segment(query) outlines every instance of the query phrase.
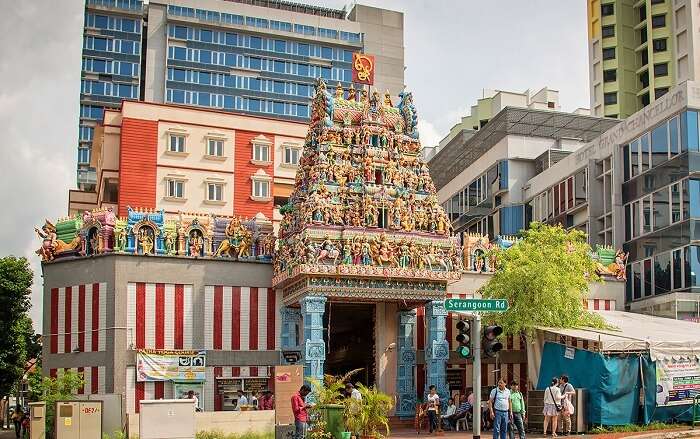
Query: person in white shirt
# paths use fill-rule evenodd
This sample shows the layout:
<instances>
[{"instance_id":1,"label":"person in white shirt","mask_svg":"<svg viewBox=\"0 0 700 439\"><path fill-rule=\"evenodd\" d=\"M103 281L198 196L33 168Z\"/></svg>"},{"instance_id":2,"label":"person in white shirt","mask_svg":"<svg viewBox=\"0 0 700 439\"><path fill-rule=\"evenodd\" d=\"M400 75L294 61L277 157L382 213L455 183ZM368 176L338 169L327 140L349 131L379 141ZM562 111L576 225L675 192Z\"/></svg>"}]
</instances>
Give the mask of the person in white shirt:
<instances>
[{"instance_id":1,"label":"person in white shirt","mask_svg":"<svg viewBox=\"0 0 700 439\"><path fill-rule=\"evenodd\" d=\"M429 393L427 397L427 403L428 405L427 412L429 420L429 430L431 434L438 429L438 421L437 417L438 409L440 405L440 399L438 394L437 394L435 385L431 385L429 388Z\"/></svg>"},{"instance_id":2,"label":"person in white shirt","mask_svg":"<svg viewBox=\"0 0 700 439\"><path fill-rule=\"evenodd\" d=\"M238 398L236 408L237 411L240 411L242 406L244 405L248 405L248 400L241 389L238 392Z\"/></svg>"},{"instance_id":3,"label":"person in white shirt","mask_svg":"<svg viewBox=\"0 0 700 439\"><path fill-rule=\"evenodd\" d=\"M187 394L187 399L192 399L195 411L201 411L201 410L199 406L199 401L197 396L194 392L193 390L189 390Z\"/></svg>"},{"instance_id":4,"label":"person in white shirt","mask_svg":"<svg viewBox=\"0 0 700 439\"><path fill-rule=\"evenodd\" d=\"M353 384L349 383L348 382L345 386L345 390L347 395L351 398L360 401L362 400L362 396L359 390L355 388Z\"/></svg>"},{"instance_id":5,"label":"person in white shirt","mask_svg":"<svg viewBox=\"0 0 700 439\"><path fill-rule=\"evenodd\" d=\"M561 402L563 397L558 386L559 378L553 378L549 387L544 392L544 404L543 413L544 417L543 424L543 433L546 437L548 424L551 422L551 427L552 437L556 437L558 415L561 410Z\"/></svg>"},{"instance_id":6,"label":"person in white shirt","mask_svg":"<svg viewBox=\"0 0 700 439\"><path fill-rule=\"evenodd\" d=\"M442 423L447 425L449 430L451 427L449 420L450 417L455 414L457 408L454 401L454 398L449 398L447 407L445 413L441 415L441 421Z\"/></svg>"},{"instance_id":7,"label":"person in white shirt","mask_svg":"<svg viewBox=\"0 0 700 439\"><path fill-rule=\"evenodd\" d=\"M567 375L562 375L559 379L559 388L563 398L562 401L562 409L560 413L559 423L561 424L562 431L564 435L570 435L572 426L571 417L574 408L573 405L572 400L575 395L575 390L572 384L570 383Z\"/></svg>"}]
</instances>

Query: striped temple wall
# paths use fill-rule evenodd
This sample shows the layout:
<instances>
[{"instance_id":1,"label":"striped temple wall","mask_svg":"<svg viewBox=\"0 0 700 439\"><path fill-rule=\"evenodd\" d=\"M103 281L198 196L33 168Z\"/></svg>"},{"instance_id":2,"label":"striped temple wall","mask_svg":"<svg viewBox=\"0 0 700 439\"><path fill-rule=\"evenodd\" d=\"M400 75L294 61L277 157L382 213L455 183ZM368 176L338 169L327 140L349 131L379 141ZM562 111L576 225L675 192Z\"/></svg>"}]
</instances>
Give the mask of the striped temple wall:
<instances>
[{"instance_id":1,"label":"striped temple wall","mask_svg":"<svg viewBox=\"0 0 700 439\"><path fill-rule=\"evenodd\" d=\"M49 376L56 378L66 370L70 370L83 376L84 384L77 392L78 395L97 394L102 394L106 393L105 388L105 366L87 366L89 367L70 368L72 369L62 368L51 368L49 371Z\"/></svg>"},{"instance_id":2,"label":"striped temple wall","mask_svg":"<svg viewBox=\"0 0 700 439\"><path fill-rule=\"evenodd\" d=\"M105 351L106 331L106 283L93 283L50 289L50 316L49 353L54 354L68 353L78 350L82 352L100 352Z\"/></svg>"}]
</instances>

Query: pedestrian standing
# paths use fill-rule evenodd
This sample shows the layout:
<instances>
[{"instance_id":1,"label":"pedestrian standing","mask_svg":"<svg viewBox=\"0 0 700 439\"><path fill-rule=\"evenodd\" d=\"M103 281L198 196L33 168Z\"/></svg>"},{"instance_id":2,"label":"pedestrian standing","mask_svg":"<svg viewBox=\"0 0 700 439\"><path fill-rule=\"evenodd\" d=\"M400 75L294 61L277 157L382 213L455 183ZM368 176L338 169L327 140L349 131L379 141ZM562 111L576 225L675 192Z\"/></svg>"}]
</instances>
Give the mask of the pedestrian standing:
<instances>
[{"instance_id":1,"label":"pedestrian standing","mask_svg":"<svg viewBox=\"0 0 700 439\"><path fill-rule=\"evenodd\" d=\"M348 382L345 386L346 395L350 398L351 398L358 401L362 401L362 396L359 390L355 388L353 384Z\"/></svg>"},{"instance_id":2,"label":"pedestrian standing","mask_svg":"<svg viewBox=\"0 0 700 439\"><path fill-rule=\"evenodd\" d=\"M21 435L22 426L22 422L24 415L23 410L21 406L17 405L12 415L12 420L14 425L16 438L20 439Z\"/></svg>"},{"instance_id":3,"label":"pedestrian standing","mask_svg":"<svg viewBox=\"0 0 700 439\"><path fill-rule=\"evenodd\" d=\"M525 433L524 424L526 417L526 408L524 399L522 393L520 392L519 385L516 381L512 381L510 384L511 395L510 396L512 412L512 421L513 425L517 430L520 439L525 439ZM514 439L515 433L512 427L509 430L511 439Z\"/></svg>"},{"instance_id":4,"label":"pedestrian standing","mask_svg":"<svg viewBox=\"0 0 700 439\"><path fill-rule=\"evenodd\" d=\"M243 406L247 406L248 404L248 400L243 391L242 390L238 390L237 395L238 393L238 398L236 407L235 411L241 411Z\"/></svg>"},{"instance_id":5,"label":"pedestrian standing","mask_svg":"<svg viewBox=\"0 0 700 439\"><path fill-rule=\"evenodd\" d=\"M440 404L440 399L438 394L437 394L435 385L430 385L429 389L429 393L427 397L427 403L428 407L427 411L429 422L429 428L431 434L438 429L438 408Z\"/></svg>"},{"instance_id":6,"label":"pedestrian standing","mask_svg":"<svg viewBox=\"0 0 700 439\"><path fill-rule=\"evenodd\" d=\"M543 434L547 436L547 427L551 422L551 427L552 437L556 437L558 415L561 410L561 405L562 397L561 392L558 386L558 378L554 377L552 380L549 387L544 391L544 404L543 413L544 417L543 424Z\"/></svg>"},{"instance_id":7,"label":"pedestrian standing","mask_svg":"<svg viewBox=\"0 0 700 439\"><path fill-rule=\"evenodd\" d=\"M303 385L298 392L293 395L291 399L291 404L295 422L295 439L304 439L306 434L308 419L308 414L307 410L313 406L306 403L305 398L312 391L308 385Z\"/></svg>"},{"instance_id":8,"label":"pedestrian standing","mask_svg":"<svg viewBox=\"0 0 700 439\"><path fill-rule=\"evenodd\" d=\"M493 439L506 439L508 426L510 419L512 419L512 409L510 397L510 390L506 388L506 382L502 377L498 382L498 386L491 391L488 402L490 417L494 420L493 429Z\"/></svg>"},{"instance_id":9,"label":"pedestrian standing","mask_svg":"<svg viewBox=\"0 0 700 439\"><path fill-rule=\"evenodd\" d=\"M572 400L575 395L575 390L572 384L569 383L569 379L567 375L561 375L559 379L559 387L562 397L561 407L562 407L559 418L559 425L560 423L564 435L570 435L572 426L571 417L574 412L574 408Z\"/></svg>"}]
</instances>

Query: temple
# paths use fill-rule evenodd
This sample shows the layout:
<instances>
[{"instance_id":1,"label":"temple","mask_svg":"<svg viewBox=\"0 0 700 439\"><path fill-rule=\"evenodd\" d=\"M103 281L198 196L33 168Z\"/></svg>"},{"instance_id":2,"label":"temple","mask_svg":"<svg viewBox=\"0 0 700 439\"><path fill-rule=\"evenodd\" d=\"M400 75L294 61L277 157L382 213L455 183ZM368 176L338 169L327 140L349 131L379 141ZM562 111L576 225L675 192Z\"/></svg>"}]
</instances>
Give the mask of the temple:
<instances>
[{"instance_id":1,"label":"temple","mask_svg":"<svg viewBox=\"0 0 700 439\"><path fill-rule=\"evenodd\" d=\"M498 266L492 249L517 245L517 236L453 235L450 220L437 201L434 185L422 156L416 124L417 116L410 92L402 92L395 105L389 95L363 89L330 88L320 79L316 87L310 122L289 202L281 207L279 229L261 213L250 218L129 206L99 208L46 224L38 232L44 280L44 369L52 376L67 368L85 373L85 393L124 393L127 413L138 412L141 400L174 397L189 389L199 393L203 410L231 410L239 389L247 393L274 386L274 367L284 362L280 351L300 351L306 377L317 377L360 369L354 380L376 385L383 391L397 396L396 417L412 417L417 401L432 384L443 397L470 386L472 367L454 353L457 315L447 314L443 301L449 297L473 297ZM137 370L138 353L155 350L169 356L176 352L203 357L202 373L171 379L145 380ZM497 374L529 385L524 341L508 337L498 365L489 358L481 367L484 386L496 384ZM596 249L600 272L610 279L624 279L624 254L607 247ZM614 281L597 307L621 308L625 284ZM590 297L603 297L594 290Z\"/></svg>"}]
</instances>

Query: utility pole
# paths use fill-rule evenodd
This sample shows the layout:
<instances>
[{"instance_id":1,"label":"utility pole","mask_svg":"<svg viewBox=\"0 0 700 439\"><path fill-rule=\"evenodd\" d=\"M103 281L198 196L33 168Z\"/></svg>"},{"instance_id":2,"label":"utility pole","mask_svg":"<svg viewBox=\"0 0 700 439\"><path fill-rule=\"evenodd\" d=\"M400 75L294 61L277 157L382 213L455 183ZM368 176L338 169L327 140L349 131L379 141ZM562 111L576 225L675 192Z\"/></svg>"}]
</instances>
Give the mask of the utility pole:
<instances>
[{"instance_id":1,"label":"utility pole","mask_svg":"<svg viewBox=\"0 0 700 439\"><path fill-rule=\"evenodd\" d=\"M481 317L479 313L474 313L472 329L473 351L473 376L474 396L473 417L473 439L480 439L481 425L481 333Z\"/></svg>"}]
</instances>

